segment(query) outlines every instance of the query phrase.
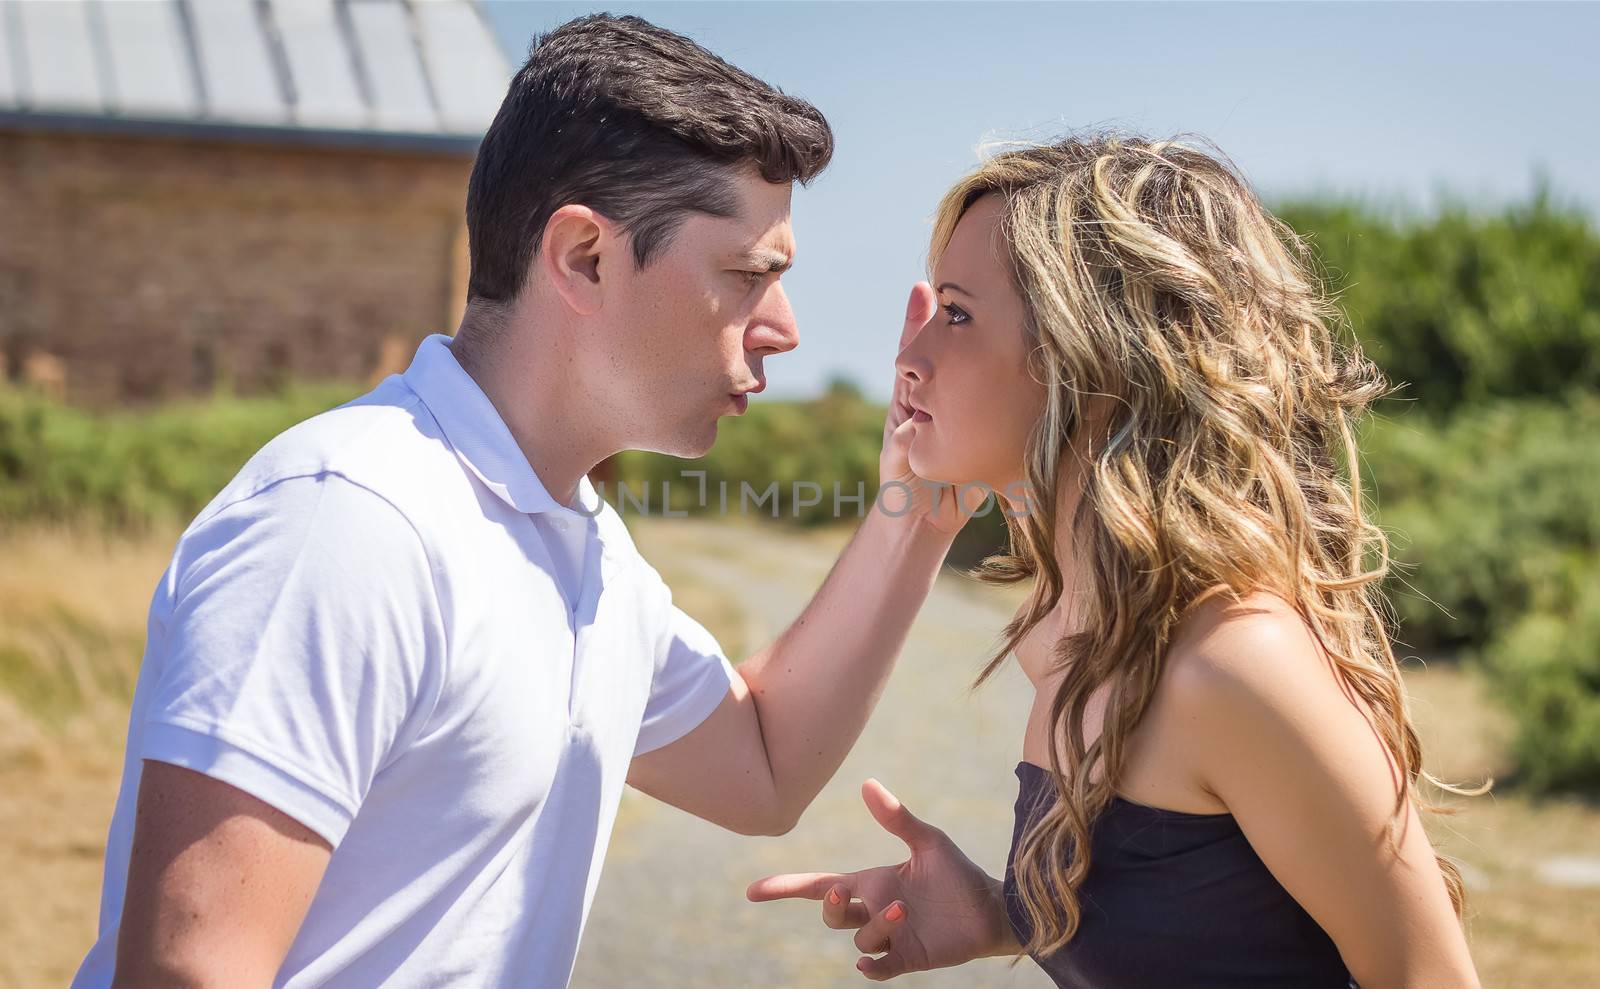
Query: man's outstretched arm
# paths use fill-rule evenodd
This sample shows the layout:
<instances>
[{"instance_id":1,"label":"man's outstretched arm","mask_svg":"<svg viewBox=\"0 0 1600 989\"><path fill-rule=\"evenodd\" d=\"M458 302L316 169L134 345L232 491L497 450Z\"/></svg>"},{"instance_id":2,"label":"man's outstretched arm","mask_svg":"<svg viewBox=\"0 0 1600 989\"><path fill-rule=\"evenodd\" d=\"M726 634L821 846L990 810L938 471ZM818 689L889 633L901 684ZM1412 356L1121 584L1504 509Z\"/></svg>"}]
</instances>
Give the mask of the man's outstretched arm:
<instances>
[{"instance_id":1,"label":"man's outstretched arm","mask_svg":"<svg viewBox=\"0 0 1600 989\"><path fill-rule=\"evenodd\" d=\"M840 765L861 732L882 691L914 619L933 583L951 537L919 521L872 512L861 526L808 606L780 637L739 665L728 694L705 721L677 741L633 759L627 781L643 792L745 835L787 832Z\"/></svg>"},{"instance_id":2,"label":"man's outstretched arm","mask_svg":"<svg viewBox=\"0 0 1600 989\"><path fill-rule=\"evenodd\" d=\"M808 606L781 636L737 667L738 676L716 710L683 738L634 758L627 781L636 788L712 822L748 835L787 832L838 768L863 729L964 516L953 491L937 489L911 476L905 454L912 431L902 386L898 384L888 415L880 474L886 486L899 482L869 514ZM911 295L901 347L932 317L935 305L932 289L920 283Z\"/></svg>"}]
</instances>

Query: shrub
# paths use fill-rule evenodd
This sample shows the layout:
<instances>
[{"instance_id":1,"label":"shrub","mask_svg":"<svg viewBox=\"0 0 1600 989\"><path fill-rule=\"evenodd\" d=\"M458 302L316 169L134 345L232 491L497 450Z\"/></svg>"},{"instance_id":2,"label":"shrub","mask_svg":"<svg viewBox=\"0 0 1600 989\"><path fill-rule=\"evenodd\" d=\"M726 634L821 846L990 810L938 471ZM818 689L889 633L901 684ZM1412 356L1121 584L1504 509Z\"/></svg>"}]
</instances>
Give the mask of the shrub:
<instances>
[{"instance_id":1,"label":"shrub","mask_svg":"<svg viewBox=\"0 0 1600 989\"><path fill-rule=\"evenodd\" d=\"M185 401L141 412L92 413L22 391L0 386L0 525L42 520L57 521L88 520L112 528L140 529L159 521L186 521L199 511L261 446L288 427L352 398L360 390L348 383L295 384L276 396Z\"/></svg>"},{"instance_id":2,"label":"shrub","mask_svg":"<svg viewBox=\"0 0 1600 989\"><path fill-rule=\"evenodd\" d=\"M1562 579L1574 558L1591 560L1600 554L1600 397L1579 395L1565 401L1498 401L1462 411L1442 422L1415 415L1373 419L1362 440L1364 475L1376 489L1377 521L1390 534L1396 563L1388 586L1407 646L1432 651L1479 648L1537 604L1543 589Z\"/></svg>"},{"instance_id":3,"label":"shrub","mask_svg":"<svg viewBox=\"0 0 1600 989\"><path fill-rule=\"evenodd\" d=\"M1283 206L1278 213L1313 244L1353 329L1368 354L1403 388L1399 396L1415 400L1435 415L1495 398L1551 396L1572 389L1600 391L1600 233L1584 210L1557 205L1545 189L1530 201L1492 214L1475 213L1455 204L1428 218L1397 216L1355 203L1306 203Z\"/></svg>"},{"instance_id":4,"label":"shrub","mask_svg":"<svg viewBox=\"0 0 1600 989\"><path fill-rule=\"evenodd\" d=\"M1600 559L1575 553L1565 558L1563 571L1541 587L1531 608L1494 635L1486 652L1487 669L1500 697L1512 715L1515 728L1511 746L1521 782L1537 792L1562 789L1600 793Z\"/></svg>"},{"instance_id":5,"label":"shrub","mask_svg":"<svg viewBox=\"0 0 1600 989\"><path fill-rule=\"evenodd\" d=\"M699 515L722 513L721 485L726 484L726 514L784 519L804 525L822 524L838 517L853 519L871 508L876 491L885 408L867 400L848 382L835 381L820 398L804 401L770 401L753 404L743 417L722 419L716 444L705 457L689 460L633 451L618 456L615 483L604 493L625 515L632 512L662 513L662 491L670 492L670 509ZM705 471L706 497L702 502L698 480L681 476L684 471ZM757 500L775 483L776 495L757 504ZM751 489L750 498L741 506L741 484ZM835 484L840 496L839 512L834 509ZM624 484L632 497L618 498ZM847 501L862 493L862 502ZM640 496L648 490L648 503Z\"/></svg>"}]
</instances>

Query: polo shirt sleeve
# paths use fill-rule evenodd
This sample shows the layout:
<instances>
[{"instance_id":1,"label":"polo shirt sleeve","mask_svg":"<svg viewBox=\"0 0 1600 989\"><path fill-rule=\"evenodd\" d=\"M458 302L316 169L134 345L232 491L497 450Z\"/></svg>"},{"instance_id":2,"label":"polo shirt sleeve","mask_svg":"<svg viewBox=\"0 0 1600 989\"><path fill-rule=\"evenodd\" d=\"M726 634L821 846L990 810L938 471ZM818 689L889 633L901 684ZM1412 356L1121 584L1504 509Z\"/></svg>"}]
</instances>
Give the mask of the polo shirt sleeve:
<instances>
[{"instance_id":1,"label":"polo shirt sleeve","mask_svg":"<svg viewBox=\"0 0 1600 989\"><path fill-rule=\"evenodd\" d=\"M664 616L657 639L654 676L634 753L640 755L676 741L704 721L728 693L737 674L713 635L701 624L672 602L670 589L651 568L651 574L661 600L660 614Z\"/></svg>"},{"instance_id":2,"label":"polo shirt sleeve","mask_svg":"<svg viewBox=\"0 0 1600 989\"><path fill-rule=\"evenodd\" d=\"M185 767L235 786L296 819L337 847L380 770L419 732L441 690L445 647L444 627L429 559L416 531L398 509L370 490L332 473L285 479L194 524L180 542L173 608L159 653L161 666L145 716L140 757Z\"/></svg>"}]
</instances>

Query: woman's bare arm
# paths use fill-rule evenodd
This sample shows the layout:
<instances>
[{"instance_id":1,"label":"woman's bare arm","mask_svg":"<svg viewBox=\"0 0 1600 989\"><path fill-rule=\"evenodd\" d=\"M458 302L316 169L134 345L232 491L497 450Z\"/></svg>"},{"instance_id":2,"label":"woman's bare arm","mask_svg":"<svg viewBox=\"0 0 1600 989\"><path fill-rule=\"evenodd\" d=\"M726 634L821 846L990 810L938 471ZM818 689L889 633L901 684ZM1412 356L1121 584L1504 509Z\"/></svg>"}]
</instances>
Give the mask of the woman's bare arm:
<instances>
[{"instance_id":1,"label":"woman's bare arm","mask_svg":"<svg viewBox=\"0 0 1600 989\"><path fill-rule=\"evenodd\" d=\"M1233 812L1255 851L1281 883L1333 939L1352 975L1364 989L1478 986L1478 979L1431 845L1411 805L1398 823L1398 854L1384 838L1399 787L1396 771L1362 703L1353 699L1300 616L1282 599L1256 594L1246 607L1231 607L1174 652L1167 671L1176 712L1191 732L1194 761L1202 783Z\"/></svg>"}]
</instances>

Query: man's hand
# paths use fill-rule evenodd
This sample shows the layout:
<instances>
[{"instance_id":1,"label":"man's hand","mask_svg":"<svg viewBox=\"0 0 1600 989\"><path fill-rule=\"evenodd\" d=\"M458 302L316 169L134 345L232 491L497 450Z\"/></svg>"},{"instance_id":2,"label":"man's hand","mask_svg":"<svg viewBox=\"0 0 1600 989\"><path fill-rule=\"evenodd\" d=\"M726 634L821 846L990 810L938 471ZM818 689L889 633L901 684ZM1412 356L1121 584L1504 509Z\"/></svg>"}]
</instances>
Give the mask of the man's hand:
<instances>
[{"instance_id":1,"label":"man's hand","mask_svg":"<svg viewBox=\"0 0 1600 989\"><path fill-rule=\"evenodd\" d=\"M906 382L898 382L885 425L880 478L899 487L866 511L866 518L807 607L776 640L738 665L738 678L717 708L697 727L674 742L634 757L627 781L637 789L716 824L746 834L780 834L792 828L850 751L882 692L911 626L966 515L955 507L955 492L947 485L940 489L912 475L907 457L914 432ZM936 296L925 282L913 288L900 344L907 346L936 311ZM978 504L982 504L982 489L968 489Z\"/></svg>"},{"instance_id":2,"label":"man's hand","mask_svg":"<svg viewBox=\"0 0 1600 989\"><path fill-rule=\"evenodd\" d=\"M900 865L879 867L848 874L820 873L779 875L755 881L746 892L752 902L798 897L822 901L823 923L832 929L856 929L855 946L865 954L856 966L870 980L882 981L910 972L955 966L980 957L1016 953L1020 948L1010 928L1001 893L1001 885L965 856L942 831L918 819L876 780L868 780L861 789L864 801L881 826L907 844L911 857Z\"/></svg>"},{"instance_id":3,"label":"man's hand","mask_svg":"<svg viewBox=\"0 0 1600 989\"><path fill-rule=\"evenodd\" d=\"M916 427L912 421L913 411L910 404L910 383L897 373L886 417L880 461L880 487L894 490L880 495L889 512L923 519L942 532L954 534L982 506L987 493L985 489L974 485L958 491L956 485L934 482L917 477L910 466L909 451ZM937 296L928 282L918 282L911 291L897 353L904 350L937 312Z\"/></svg>"},{"instance_id":4,"label":"man's hand","mask_svg":"<svg viewBox=\"0 0 1600 989\"><path fill-rule=\"evenodd\" d=\"M910 422L909 381L897 381L883 428L883 452L877 462L881 480L899 487L865 510L867 515L811 602L775 641L738 665L739 676L715 711L682 739L634 757L626 777L629 786L740 834L785 834L836 772L865 726L945 557L967 516L957 509L954 489L925 482L910 471L909 451L916 424ZM927 282L913 287L900 340L903 350L932 317L938 301ZM985 491L967 490L977 508Z\"/></svg>"}]
</instances>

